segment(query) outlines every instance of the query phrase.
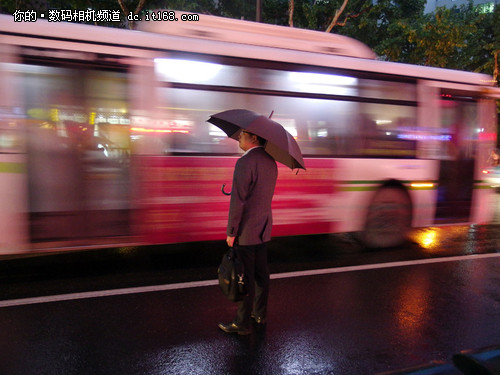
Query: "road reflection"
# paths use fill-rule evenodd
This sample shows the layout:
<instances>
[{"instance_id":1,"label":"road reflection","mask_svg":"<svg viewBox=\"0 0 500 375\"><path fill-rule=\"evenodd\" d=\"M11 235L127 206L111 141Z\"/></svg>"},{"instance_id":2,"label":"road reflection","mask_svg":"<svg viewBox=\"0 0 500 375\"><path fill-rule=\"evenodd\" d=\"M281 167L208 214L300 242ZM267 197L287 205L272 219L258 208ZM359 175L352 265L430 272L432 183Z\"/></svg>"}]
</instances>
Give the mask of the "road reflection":
<instances>
[{"instance_id":1,"label":"road reflection","mask_svg":"<svg viewBox=\"0 0 500 375\"><path fill-rule=\"evenodd\" d=\"M498 248L498 242L500 231L500 226L496 225L455 225L453 226L420 228L412 231L410 235L410 240L419 246L424 255L450 255L475 254L491 252Z\"/></svg>"},{"instance_id":2,"label":"road reflection","mask_svg":"<svg viewBox=\"0 0 500 375\"><path fill-rule=\"evenodd\" d=\"M397 295L394 300L395 306L395 315L397 324L401 335L409 339L414 340L422 334L421 329L429 320L428 315L431 301L430 294L430 289L431 281L427 272L417 272L414 271L409 273L405 283L397 286Z\"/></svg>"}]
</instances>

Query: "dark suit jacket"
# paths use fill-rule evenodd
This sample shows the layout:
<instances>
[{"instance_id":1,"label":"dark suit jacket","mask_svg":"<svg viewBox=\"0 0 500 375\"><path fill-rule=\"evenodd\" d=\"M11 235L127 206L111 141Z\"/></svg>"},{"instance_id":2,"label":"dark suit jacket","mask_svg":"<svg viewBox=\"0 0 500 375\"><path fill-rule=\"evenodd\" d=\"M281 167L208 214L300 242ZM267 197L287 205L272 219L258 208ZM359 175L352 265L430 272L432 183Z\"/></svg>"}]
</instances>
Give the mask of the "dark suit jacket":
<instances>
[{"instance_id":1,"label":"dark suit jacket","mask_svg":"<svg viewBox=\"0 0 500 375\"><path fill-rule=\"evenodd\" d=\"M277 166L275 161L261 146L250 150L237 161L234 171L227 230L227 235L237 237L238 244L243 246L260 244L267 242L271 239L272 218L271 205L277 178Z\"/></svg>"}]
</instances>

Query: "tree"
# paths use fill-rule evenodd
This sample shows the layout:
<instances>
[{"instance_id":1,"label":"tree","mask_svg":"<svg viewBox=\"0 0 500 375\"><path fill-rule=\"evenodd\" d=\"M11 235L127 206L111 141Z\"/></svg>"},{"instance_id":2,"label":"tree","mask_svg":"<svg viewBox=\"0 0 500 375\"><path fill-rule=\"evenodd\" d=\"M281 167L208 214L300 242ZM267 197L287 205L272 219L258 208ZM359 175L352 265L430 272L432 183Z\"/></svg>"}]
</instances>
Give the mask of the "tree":
<instances>
[{"instance_id":1,"label":"tree","mask_svg":"<svg viewBox=\"0 0 500 375\"><path fill-rule=\"evenodd\" d=\"M272 24L278 25L282 25L295 26L289 23L290 19L289 0L264 0L262 4L262 22ZM291 0L290 4L294 2ZM293 11L291 13L293 16Z\"/></svg>"},{"instance_id":2,"label":"tree","mask_svg":"<svg viewBox=\"0 0 500 375\"><path fill-rule=\"evenodd\" d=\"M414 22L422 17L425 4L425 0L379 0L373 5L371 1L355 0L350 0L346 5L343 1L337 0L335 4L335 10L329 14L335 14L338 16L330 18L330 24L333 25L332 31L362 41L370 47L379 55L383 58L390 59L394 57L398 57L403 53L412 48L402 30L403 27ZM339 11L343 9L343 13Z\"/></svg>"},{"instance_id":3,"label":"tree","mask_svg":"<svg viewBox=\"0 0 500 375\"><path fill-rule=\"evenodd\" d=\"M347 24L348 20L353 18L357 18L364 12L370 9L371 5L369 4L359 11L359 13L353 13L347 14L343 17L343 21L339 22L339 20L341 16L344 12L349 1L350 0L344 0L342 4L339 9L337 9L334 16L332 20L325 31L329 32L336 26L344 26Z\"/></svg>"},{"instance_id":4,"label":"tree","mask_svg":"<svg viewBox=\"0 0 500 375\"><path fill-rule=\"evenodd\" d=\"M256 10L256 5L255 0L251 1L241 0L219 0L218 3L217 12L222 16L240 19L251 20L255 20Z\"/></svg>"},{"instance_id":5,"label":"tree","mask_svg":"<svg viewBox=\"0 0 500 375\"><path fill-rule=\"evenodd\" d=\"M140 0L135 9L133 12L129 11L127 5L126 5L124 0L118 0L118 3L124 14L125 19L128 20L128 24L130 29L134 29L135 28L135 24L134 17L132 17L132 20L129 19L129 15L131 14L136 17L142 10L145 4L146 0Z\"/></svg>"},{"instance_id":6,"label":"tree","mask_svg":"<svg viewBox=\"0 0 500 375\"><path fill-rule=\"evenodd\" d=\"M498 25L500 25L500 5L495 6L494 13L482 14L478 18L476 24L478 28L477 39L481 39L474 42L477 45L471 44L471 48L468 52L472 57L470 66L467 67L467 70L485 72L492 75L498 84L500 84L499 66L500 44L500 29Z\"/></svg>"},{"instance_id":7,"label":"tree","mask_svg":"<svg viewBox=\"0 0 500 375\"><path fill-rule=\"evenodd\" d=\"M408 36L409 31L416 26L423 16L425 4L425 0L380 0L366 16L366 20L361 20L360 25L360 29L357 33L359 39L369 45L381 58L393 61L405 61L415 46Z\"/></svg>"}]
</instances>

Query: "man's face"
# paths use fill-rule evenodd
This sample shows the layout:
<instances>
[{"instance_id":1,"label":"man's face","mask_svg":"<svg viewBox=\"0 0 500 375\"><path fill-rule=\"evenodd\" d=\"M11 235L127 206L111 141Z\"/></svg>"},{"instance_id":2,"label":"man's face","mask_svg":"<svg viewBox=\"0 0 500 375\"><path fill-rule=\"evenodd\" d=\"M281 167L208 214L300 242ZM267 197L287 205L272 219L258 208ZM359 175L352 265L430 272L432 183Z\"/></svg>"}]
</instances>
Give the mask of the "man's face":
<instances>
[{"instance_id":1,"label":"man's face","mask_svg":"<svg viewBox=\"0 0 500 375\"><path fill-rule=\"evenodd\" d=\"M239 147L244 151L246 151L255 146L254 141L255 143L256 136L250 133L243 131L240 134L238 139L239 143Z\"/></svg>"}]
</instances>

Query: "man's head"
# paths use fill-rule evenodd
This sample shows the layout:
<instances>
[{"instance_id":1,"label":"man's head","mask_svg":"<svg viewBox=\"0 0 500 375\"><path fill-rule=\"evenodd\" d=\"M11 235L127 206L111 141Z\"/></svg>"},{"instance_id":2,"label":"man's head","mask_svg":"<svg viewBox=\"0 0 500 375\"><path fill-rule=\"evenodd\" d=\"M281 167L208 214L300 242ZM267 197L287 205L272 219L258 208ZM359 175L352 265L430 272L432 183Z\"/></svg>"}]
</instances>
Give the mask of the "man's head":
<instances>
[{"instance_id":1,"label":"man's head","mask_svg":"<svg viewBox=\"0 0 500 375\"><path fill-rule=\"evenodd\" d=\"M241 131L238 139L239 143L239 147L244 151L246 151L254 147L258 146L262 146L264 145L266 141L262 138L252 133L242 130L244 131Z\"/></svg>"}]
</instances>

